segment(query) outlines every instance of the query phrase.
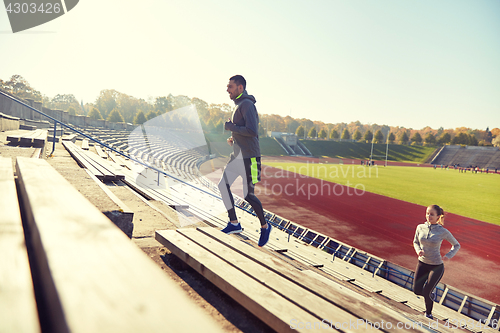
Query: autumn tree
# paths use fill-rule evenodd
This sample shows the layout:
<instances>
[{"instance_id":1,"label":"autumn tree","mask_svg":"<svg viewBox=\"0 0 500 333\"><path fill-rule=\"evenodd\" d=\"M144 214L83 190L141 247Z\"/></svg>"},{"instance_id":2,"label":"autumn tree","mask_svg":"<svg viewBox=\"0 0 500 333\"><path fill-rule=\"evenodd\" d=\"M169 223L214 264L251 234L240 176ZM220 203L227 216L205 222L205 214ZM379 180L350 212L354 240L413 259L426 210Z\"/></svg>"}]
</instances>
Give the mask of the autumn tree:
<instances>
[{"instance_id":1,"label":"autumn tree","mask_svg":"<svg viewBox=\"0 0 500 333\"><path fill-rule=\"evenodd\" d=\"M153 109L152 105L147 103L144 99L139 99L129 95L121 93L117 93L116 100L117 105L116 108L127 122L132 122L138 110L142 110L146 115L149 111Z\"/></svg>"},{"instance_id":2,"label":"autumn tree","mask_svg":"<svg viewBox=\"0 0 500 333\"><path fill-rule=\"evenodd\" d=\"M339 139L339 137L340 137L338 132L336 131L338 130L333 129L330 134L330 139L334 139L335 140Z\"/></svg>"},{"instance_id":3,"label":"autumn tree","mask_svg":"<svg viewBox=\"0 0 500 333\"><path fill-rule=\"evenodd\" d=\"M422 142L422 138L419 132L415 132L411 139L413 143L414 142L420 143Z\"/></svg>"},{"instance_id":4,"label":"autumn tree","mask_svg":"<svg viewBox=\"0 0 500 333\"><path fill-rule=\"evenodd\" d=\"M117 123L122 122L124 122L123 116L121 114L117 109L113 109L110 113L107 119L108 121Z\"/></svg>"},{"instance_id":5,"label":"autumn tree","mask_svg":"<svg viewBox=\"0 0 500 333\"><path fill-rule=\"evenodd\" d=\"M390 144L394 143L395 139L396 141L396 138L393 132L392 131L389 135L388 139L389 143L392 143Z\"/></svg>"},{"instance_id":6,"label":"autumn tree","mask_svg":"<svg viewBox=\"0 0 500 333\"><path fill-rule=\"evenodd\" d=\"M42 94L38 91L31 87L29 83L20 75L14 75L7 81L2 81L0 88L1 88L21 99L28 99L26 98L32 99L35 101L42 101Z\"/></svg>"},{"instance_id":7,"label":"autumn tree","mask_svg":"<svg viewBox=\"0 0 500 333\"><path fill-rule=\"evenodd\" d=\"M496 147L500 147L500 135L498 135L492 140L492 144Z\"/></svg>"},{"instance_id":8,"label":"autumn tree","mask_svg":"<svg viewBox=\"0 0 500 333\"><path fill-rule=\"evenodd\" d=\"M303 126L306 131L307 134L307 129L312 127L316 125L311 121L312 120L301 118L303 119L298 120L302 126Z\"/></svg>"},{"instance_id":9,"label":"autumn tree","mask_svg":"<svg viewBox=\"0 0 500 333\"><path fill-rule=\"evenodd\" d=\"M139 111L136 115L133 121L133 123L137 125L141 125L145 123L147 120L146 116L145 116L143 111L141 110L139 110Z\"/></svg>"},{"instance_id":10,"label":"autumn tree","mask_svg":"<svg viewBox=\"0 0 500 333\"><path fill-rule=\"evenodd\" d=\"M406 131L404 131L400 134L399 138L399 142L402 144L407 144L409 140L409 139L408 135Z\"/></svg>"},{"instance_id":11,"label":"autumn tree","mask_svg":"<svg viewBox=\"0 0 500 333\"><path fill-rule=\"evenodd\" d=\"M373 139L373 133L369 130L367 130L364 135L363 139L368 142L371 142Z\"/></svg>"},{"instance_id":12,"label":"autumn tree","mask_svg":"<svg viewBox=\"0 0 500 333\"><path fill-rule=\"evenodd\" d=\"M192 104L192 100L187 96L183 95L180 95L172 97L171 98L169 94L169 99L170 97L173 101L173 110L179 109Z\"/></svg>"},{"instance_id":13,"label":"autumn tree","mask_svg":"<svg viewBox=\"0 0 500 333\"><path fill-rule=\"evenodd\" d=\"M378 143L383 143L384 139L384 136L381 130L380 129L376 131L375 136L375 142Z\"/></svg>"},{"instance_id":14,"label":"autumn tree","mask_svg":"<svg viewBox=\"0 0 500 333\"><path fill-rule=\"evenodd\" d=\"M198 114L201 120L203 121L207 121L208 119L216 117L216 118L220 118L222 114L211 114L208 103L198 98L192 98L191 101L195 106Z\"/></svg>"},{"instance_id":15,"label":"autumn tree","mask_svg":"<svg viewBox=\"0 0 500 333\"><path fill-rule=\"evenodd\" d=\"M117 105L118 91L106 89L101 91L99 95L94 104L96 105L96 106L100 111L103 116L107 116L111 111L117 107Z\"/></svg>"},{"instance_id":16,"label":"autumn tree","mask_svg":"<svg viewBox=\"0 0 500 333\"><path fill-rule=\"evenodd\" d=\"M432 133L428 133L425 138L424 140L426 144L431 145L435 145L437 142L436 138Z\"/></svg>"},{"instance_id":17,"label":"autumn tree","mask_svg":"<svg viewBox=\"0 0 500 333\"><path fill-rule=\"evenodd\" d=\"M80 105L73 94L58 94L53 98L52 98L50 102L50 106L46 106L55 109L64 110L68 110L72 106L75 110L80 108Z\"/></svg>"},{"instance_id":18,"label":"autumn tree","mask_svg":"<svg viewBox=\"0 0 500 333\"><path fill-rule=\"evenodd\" d=\"M317 136L317 132L315 127L312 127L309 132L308 135L309 138L315 138Z\"/></svg>"},{"instance_id":19,"label":"autumn tree","mask_svg":"<svg viewBox=\"0 0 500 333\"><path fill-rule=\"evenodd\" d=\"M157 113L152 110L148 112L145 116L147 120L150 120L156 118L158 116Z\"/></svg>"},{"instance_id":20,"label":"autumn tree","mask_svg":"<svg viewBox=\"0 0 500 333\"><path fill-rule=\"evenodd\" d=\"M492 141L492 134L490 130L489 131L489 127L487 127L485 132L484 139L485 143L490 144Z\"/></svg>"},{"instance_id":21,"label":"autumn tree","mask_svg":"<svg viewBox=\"0 0 500 333\"><path fill-rule=\"evenodd\" d=\"M318 135L318 137L322 139L326 139L327 137L327 131L326 133L325 129L321 129Z\"/></svg>"},{"instance_id":22,"label":"autumn tree","mask_svg":"<svg viewBox=\"0 0 500 333\"><path fill-rule=\"evenodd\" d=\"M161 97L156 97L154 104L154 108L160 112L160 114L162 114L168 111L171 111L172 109L172 104L171 102L167 97L163 96Z\"/></svg>"},{"instance_id":23,"label":"autumn tree","mask_svg":"<svg viewBox=\"0 0 500 333\"><path fill-rule=\"evenodd\" d=\"M492 135L492 137L493 139L499 136L500 134L500 129L498 128L494 128L490 131Z\"/></svg>"},{"instance_id":24,"label":"autumn tree","mask_svg":"<svg viewBox=\"0 0 500 333\"><path fill-rule=\"evenodd\" d=\"M473 134L469 134L468 143L468 145L473 146L478 146L479 143L477 139Z\"/></svg>"},{"instance_id":25,"label":"autumn tree","mask_svg":"<svg viewBox=\"0 0 500 333\"><path fill-rule=\"evenodd\" d=\"M345 128L342 133L341 139L348 140L350 139L350 134L347 128Z\"/></svg>"},{"instance_id":26,"label":"autumn tree","mask_svg":"<svg viewBox=\"0 0 500 333\"><path fill-rule=\"evenodd\" d=\"M96 120L103 119L103 118L98 108L92 107L88 115L89 118Z\"/></svg>"},{"instance_id":27,"label":"autumn tree","mask_svg":"<svg viewBox=\"0 0 500 333\"><path fill-rule=\"evenodd\" d=\"M459 132L452 140L452 144L461 144L466 145L468 140L468 136L466 133L462 132Z\"/></svg>"},{"instance_id":28,"label":"autumn tree","mask_svg":"<svg viewBox=\"0 0 500 333\"><path fill-rule=\"evenodd\" d=\"M451 136L448 132L444 132L438 140L438 143L441 144L448 144L452 141Z\"/></svg>"},{"instance_id":29,"label":"autumn tree","mask_svg":"<svg viewBox=\"0 0 500 333\"><path fill-rule=\"evenodd\" d=\"M296 120L290 116L286 116L283 120L286 127L286 131L289 133L294 133L300 125L300 123Z\"/></svg>"},{"instance_id":30,"label":"autumn tree","mask_svg":"<svg viewBox=\"0 0 500 333\"><path fill-rule=\"evenodd\" d=\"M459 132L452 140L452 144L461 144L466 145L468 141L468 136L466 133L462 132Z\"/></svg>"},{"instance_id":31,"label":"autumn tree","mask_svg":"<svg viewBox=\"0 0 500 333\"><path fill-rule=\"evenodd\" d=\"M295 133L299 138L303 138L305 134L305 131L303 126L301 124L297 129Z\"/></svg>"},{"instance_id":32,"label":"autumn tree","mask_svg":"<svg viewBox=\"0 0 500 333\"><path fill-rule=\"evenodd\" d=\"M356 129L356 130L353 135L353 139L357 141L359 141L362 137L362 135L360 131L358 130L360 129Z\"/></svg>"}]
</instances>

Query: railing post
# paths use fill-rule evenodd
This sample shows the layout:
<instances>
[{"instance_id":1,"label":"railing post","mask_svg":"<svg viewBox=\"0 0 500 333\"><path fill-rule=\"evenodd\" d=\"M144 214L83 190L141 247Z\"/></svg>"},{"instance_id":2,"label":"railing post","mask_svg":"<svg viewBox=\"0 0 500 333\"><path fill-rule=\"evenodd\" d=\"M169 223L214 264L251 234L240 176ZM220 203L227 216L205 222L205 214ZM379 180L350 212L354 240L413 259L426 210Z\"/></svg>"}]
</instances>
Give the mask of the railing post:
<instances>
[{"instance_id":1,"label":"railing post","mask_svg":"<svg viewBox=\"0 0 500 333\"><path fill-rule=\"evenodd\" d=\"M56 129L57 123L58 122L54 121L54 127L53 142L53 146L52 150L50 154L51 157L55 150L56 140Z\"/></svg>"}]
</instances>

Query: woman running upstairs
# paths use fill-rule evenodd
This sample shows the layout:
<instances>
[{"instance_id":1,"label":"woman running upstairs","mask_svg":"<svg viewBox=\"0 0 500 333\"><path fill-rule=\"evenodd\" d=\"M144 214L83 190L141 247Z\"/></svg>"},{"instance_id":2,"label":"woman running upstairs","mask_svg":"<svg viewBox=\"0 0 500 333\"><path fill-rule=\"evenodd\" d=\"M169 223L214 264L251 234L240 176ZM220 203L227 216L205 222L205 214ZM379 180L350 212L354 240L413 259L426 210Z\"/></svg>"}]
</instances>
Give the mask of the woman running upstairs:
<instances>
[{"instance_id":1,"label":"woman running upstairs","mask_svg":"<svg viewBox=\"0 0 500 333\"><path fill-rule=\"evenodd\" d=\"M420 295L424 297L426 310L425 315L428 319L433 319L432 313L433 305L437 294L433 291L441 279L444 273L444 263L452 258L460 249L460 245L450 232L444 226L444 212L442 208L437 205L430 205L426 211L426 222L417 226L413 243L416 252L418 256L418 263L416 268L413 286L413 290L416 295ZM440 249L443 240L447 240L452 246L449 252L445 255L441 256Z\"/></svg>"}]
</instances>

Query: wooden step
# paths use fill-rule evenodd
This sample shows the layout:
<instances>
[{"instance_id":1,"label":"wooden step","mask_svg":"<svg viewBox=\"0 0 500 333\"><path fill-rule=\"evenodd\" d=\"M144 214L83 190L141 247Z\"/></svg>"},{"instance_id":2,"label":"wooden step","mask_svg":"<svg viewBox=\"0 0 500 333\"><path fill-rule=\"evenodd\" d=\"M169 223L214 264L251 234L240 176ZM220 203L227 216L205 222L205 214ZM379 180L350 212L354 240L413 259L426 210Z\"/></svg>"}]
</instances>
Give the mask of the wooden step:
<instances>
[{"instance_id":1,"label":"wooden step","mask_svg":"<svg viewBox=\"0 0 500 333\"><path fill-rule=\"evenodd\" d=\"M167 331L178 332L216 331L214 323L206 318L198 307L189 300L182 289L175 285L149 257L131 242L121 231L44 160L29 159L18 157L16 166L19 182L19 188L31 236L30 240L35 254L33 259L38 265L37 275L41 281L44 297L41 306L47 315L47 332L163 332Z\"/></svg>"},{"instance_id":2,"label":"wooden step","mask_svg":"<svg viewBox=\"0 0 500 333\"><path fill-rule=\"evenodd\" d=\"M107 159L107 155L102 149L99 145L95 145L94 147L98 156L104 159Z\"/></svg>"},{"instance_id":3,"label":"wooden step","mask_svg":"<svg viewBox=\"0 0 500 333\"><path fill-rule=\"evenodd\" d=\"M290 329L290 324L294 318L302 322L320 322L324 319L334 323L352 323L368 320L375 322L386 321L396 322L406 318L394 311L384 307L373 305L374 299L364 297L344 287L330 288L322 282L307 275L264 251L223 233L213 228L198 228L173 231L156 231L156 238L171 251L222 289L242 305L250 309L258 309L255 314L277 331L285 331ZM306 311L315 318L298 318L286 311L297 311L297 307ZM343 327L344 331L369 331L365 326L353 328ZM270 305L268 299L258 297L267 293L276 297ZM246 285L249 276L253 278L251 287ZM270 312L276 316L266 322ZM244 293L246 297L241 297L238 293ZM425 330L416 329L415 332L422 332Z\"/></svg>"},{"instance_id":4,"label":"wooden step","mask_svg":"<svg viewBox=\"0 0 500 333\"><path fill-rule=\"evenodd\" d=\"M306 329L292 329L294 320L301 323L314 323L322 320L291 302L280 294L268 288L263 283L209 252L204 248L174 230L162 230L156 232L156 239L169 248L169 250L243 306L251 312L277 332L306 332ZM275 284L275 281L270 281L271 277L264 282Z\"/></svg>"},{"instance_id":5,"label":"wooden step","mask_svg":"<svg viewBox=\"0 0 500 333\"><path fill-rule=\"evenodd\" d=\"M360 295L337 283L336 282L337 290L329 290L325 285L316 283L316 281L296 274L293 270L288 269L284 269L283 265L278 263L275 257L258 252L241 241L237 241L232 237L228 238L219 236L221 232L212 228L197 228L200 232L209 235L220 242L224 242L225 245L256 261L258 261L268 269L273 270L279 270L279 273L305 288L323 297L332 303L344 308L351 313L356 313L357 309L366 308L366 303L374 302L373 299L368 300L366 297ZM395 314L388 315L387 313L381 312L375 308L367 307L369 313L363 318L373 321L377 318L382 318L385 320L404 319ZM317 276L314 270L305 270L300 273L311 273L310 276ZM332 285L336 285L332 279ZM274 267L269 264L272 263Z\"/></svg>"},{"instance_id":6,"label":"wooden step","mask_svg":"<svg viewBox=\"0 0 500 333\"><path fill-rule=\"evenodd\" d=\"M40 328L29 263L17 194L11 159L0 157L0 186L1 190L0 209L0 265L2 273L0 273L0 332L40 332Z\"/></svg>"},{"instance_id":7,"label":"wooden step","mask_svg":"<svg viewBox=\"0 0 500 333\"><path fill-rule=\"evenodd\" d=\"M81 148L84 150L89 150L89 140L87 139L83 139L82 142Z\"/></svg>"}]
</instances>

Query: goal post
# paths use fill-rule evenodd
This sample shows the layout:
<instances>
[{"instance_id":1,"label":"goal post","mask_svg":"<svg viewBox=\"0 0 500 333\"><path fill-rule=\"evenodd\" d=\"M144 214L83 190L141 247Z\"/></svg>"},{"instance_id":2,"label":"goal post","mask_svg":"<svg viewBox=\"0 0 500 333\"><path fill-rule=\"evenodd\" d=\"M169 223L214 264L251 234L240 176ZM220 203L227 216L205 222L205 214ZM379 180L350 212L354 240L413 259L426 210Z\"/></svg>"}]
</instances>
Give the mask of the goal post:
<instances>
[{"instance_id":1,"label":"goal post","mask_svg":"<svg viewBox=\"0 0 500 333\"><path fill-rule=\"evenodd\" d=\"M370 163L373 161L373 157L385 157L385 165L387 168L388 154L388 149L389 139L388 141L389 134L389 130L386 136L386 151L385 155L373 155L374 137L372 140L370 157L369 159Z\"/></svg>"}]
</instances>

